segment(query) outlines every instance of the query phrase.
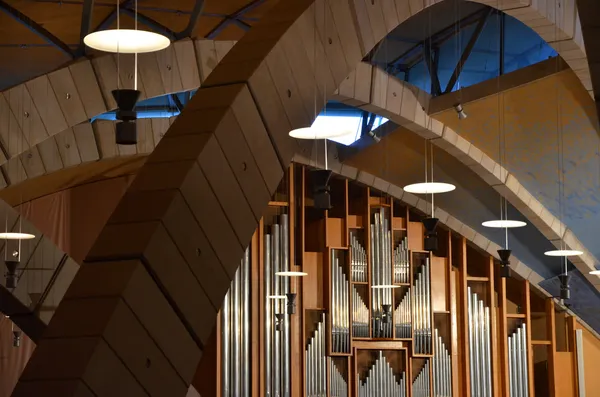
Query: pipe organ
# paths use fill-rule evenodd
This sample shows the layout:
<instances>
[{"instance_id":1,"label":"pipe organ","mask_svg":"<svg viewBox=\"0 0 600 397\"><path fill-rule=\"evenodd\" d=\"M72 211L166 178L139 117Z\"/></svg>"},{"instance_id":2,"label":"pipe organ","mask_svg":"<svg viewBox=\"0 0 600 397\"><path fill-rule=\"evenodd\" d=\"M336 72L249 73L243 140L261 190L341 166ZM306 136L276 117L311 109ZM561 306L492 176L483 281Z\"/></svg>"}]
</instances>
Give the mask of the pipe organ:
<instances>
[{"instance_id":1,"label":"pipe organ","mask_svg":"<svg viewBox=\"0 0 600 397\"><path fill-rule=\"evenodd\" d=\"M424 250L423 214L401 202L371 188L336 177L330 179L331 209L323 211L313 207L311 172L306 167L293 166L267 208L223 302L217 331L219 347L216 354L217 397L534 397L543 372L533 371L534 366L551 358L550 354L538 354L541 349L556 349L555 332L539 334L538 329L554 326L554 306L531 292L528 281L496 278L497 265L493 258L470 245L465 238L442 228L438 229L438 250L431 252ZM303 271L307 277L284 277L276 272ZM555 381L547 374L542 383L550 385ZM544 322L534 328L532 324L542 318Z\"/></svg>"}]
</instances>

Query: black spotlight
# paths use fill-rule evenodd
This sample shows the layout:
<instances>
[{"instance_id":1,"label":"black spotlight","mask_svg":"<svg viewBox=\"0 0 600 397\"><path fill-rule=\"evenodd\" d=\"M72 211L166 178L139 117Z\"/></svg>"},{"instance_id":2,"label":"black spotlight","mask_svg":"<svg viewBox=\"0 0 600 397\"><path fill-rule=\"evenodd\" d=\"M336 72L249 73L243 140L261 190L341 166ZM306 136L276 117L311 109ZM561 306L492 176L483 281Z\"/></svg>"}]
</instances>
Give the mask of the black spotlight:
<instances>
[{"instance_id":1,"label":"black spotlight","mask_svg":"<svg viewBox=\"0 0 600 397\"><path fill-rule=\"evenodd\" d=\"M424 249L428 251L434 251L438 249L438 239L436 230L439 220L438 218L426 218L422 220L422 222L425 228L425 232Z\"/></svg>"},{"instance_id":2,"label":"black spotlight","mask_svg":"<svg viewBox=\"0 0 600 397\"><path fill-rule=\"evenodd\" d=\"M285 314L283 313L277 313L275 314L276 318L275 330L277 331L281 331L283 328L283 324L285 316Z\"/></svg>"},{"instance_id":3,"label":"black spotlight","mask_svg":"<svg viewBox=\"0 0 600 397\"><path fill-rule=\"evenodd\" d=\"M13 347L16 347L14 348L20 347L21 343L21 338L22 332L19 330L14 330L12 331L13 335Z\"/></svg>"},{"instance_id":4,"label":"black spotlight","mask_svg":"<svg viewBox=\"0 0 600 397\"><path fill-rule=\"evenodd\" d=\"M137 114L134 109L141 92L137 90L127 89L118 89L111 92L117 104L116 117L119 121L116 125L116 143L122 145L133 145L137 144L137 133L136 124Z\"/></svg>"},{"instance_id":5,"label":"black spotlight","mask_svg":"<svg viewBox=\"0 0 600 397\"><path fill-rule=\"evenodd\" d=\"M296 310L296 294L294 293L286 293L287 299L286 313L290 315L295 314Z\"/></svg>"},{"instance_id":6,"label":"black spotlight","mask_svg":"<svg viewBox=\"0 0 600 397\"><path fill-rule=\"evenodd\" d=\"M500 249L496 252L498 252L500 259L501 270L500 274L502 278L509 278L511 277L511 273L510 262L509 260L511 255L511 250L507 249Z\"/></svg>"},{"instance_id":7,"label":"black spotlight","mask_svg":"<svg viewBox=\"0 0 600 397\"><path fill-rule=\"evenodd\" d=\"M560 298L563 300L569 300L570 298L570 289L569 284L570 278L571 276L567 274L562 274L558 276L558 277L560 281Z\"/></svg>"},{"instance_id":8,"label":"black spotlight","mask_svg":"<svg viewBox=\"0 0 600 397\"><path fill-rule=\"evenodd\" d=\"M382 304L381 320L383 324L387 324L391 323L392 314L391 309L391 305L389 304Z\"/></svg>"},{"instance_id":9,"label":"black spotlight","mask_svg":"<svg viewBox=\"0 0 600 397\"><path fill-rule=\"evenodd\" d=\"M316 170L311 172L311 177L313 181L314 185L313 189L314 207L321 210L328 210L332 208L331 203L329 180L332 174L332 172L328 170Z\"/></svg>"},{"instance_id":10,"label":"black spotlight","mask_svg":"<svg viewBox=\"0 0 600 397\"><path fill-rule=\"evenodd\" d=\"M16 259L10 260L6 260L5 263L7 269L7 273L5 274L6 280L6 289L13 289L17 287L18 278L16 270L20 262L19 263L18 256L17 252Z\"/></svg>"}]
</instances>

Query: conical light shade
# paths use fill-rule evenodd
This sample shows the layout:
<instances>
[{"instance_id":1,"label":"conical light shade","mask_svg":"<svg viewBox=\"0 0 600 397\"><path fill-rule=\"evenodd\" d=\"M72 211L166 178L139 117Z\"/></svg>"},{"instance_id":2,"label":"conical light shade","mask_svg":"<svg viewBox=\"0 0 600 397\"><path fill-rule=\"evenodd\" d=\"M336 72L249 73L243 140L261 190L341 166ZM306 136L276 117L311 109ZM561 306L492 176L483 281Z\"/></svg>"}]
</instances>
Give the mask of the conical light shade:
<instances>
[{"instance_id":1,"label":"conical light shade","mask_svg":"<svg viewBox=\"0 0 600 397\"><path fill-rule=\"evenodd\" d=\"M84 43L89 47L97 50L106 52L131 54L136 53L145 53L159 51L166 48L170 45L170 40L166 36L156 33L142 30L122 29L110 29L91 33L85 36Z\"/></svg>"}]
</instances>

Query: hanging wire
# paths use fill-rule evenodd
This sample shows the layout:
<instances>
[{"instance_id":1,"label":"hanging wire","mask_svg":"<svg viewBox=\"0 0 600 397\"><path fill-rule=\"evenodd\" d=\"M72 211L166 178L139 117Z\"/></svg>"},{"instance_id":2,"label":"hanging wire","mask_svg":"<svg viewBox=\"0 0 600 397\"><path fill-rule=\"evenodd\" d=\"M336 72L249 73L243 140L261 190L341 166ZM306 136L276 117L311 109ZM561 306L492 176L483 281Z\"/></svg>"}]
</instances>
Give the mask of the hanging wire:
<instances>
[{"instance_id":1,"label":"hanging wire","mask_svg":"<svg viewBox=\"0 0 600 397\"><path fill-rule=\"evenodd\" d=\"M138 68L138 54L136 51L134 54L134 90L137 90L138 82L137 70ZM134 0L134 16L135 14L134 23L134 30L138 31L137 30L138 26L138 0Z\"/></svg>"}]
</instances>

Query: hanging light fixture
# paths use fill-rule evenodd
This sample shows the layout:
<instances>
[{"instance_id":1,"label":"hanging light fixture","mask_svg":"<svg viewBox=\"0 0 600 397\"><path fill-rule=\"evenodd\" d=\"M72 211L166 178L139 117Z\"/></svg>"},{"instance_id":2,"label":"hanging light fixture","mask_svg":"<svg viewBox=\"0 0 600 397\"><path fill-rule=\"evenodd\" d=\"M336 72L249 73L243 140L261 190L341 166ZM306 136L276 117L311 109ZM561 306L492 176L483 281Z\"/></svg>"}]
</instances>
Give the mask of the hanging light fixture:
<instances>
[{"instance_id":1,"label":"hanging light fixture","mask_svg":"<svg viewBox=\"0 0 600 397\"><path fill-rule=\"evenodd\" d=\"M34 239L35 235L27 233L15 232L2 232L4 233L0 233L0 240L25 240Z\"/></svg>"},{"instance_id":2,"label":"hanging light fixture","mask_svg":"<svg viewBox=\"0 0 600 397\"><path fill-rule=\"evenodd\" d=\"M93 49L105 52L133 54L136 53L146 53L160 51L170 46L170 40L166 36L153 32L141 30L127 29L111 29L94 32L89 34L84 37L84 44Z\"/></svg>"},{"instance_id":3,"label":"hanging light fixture","mask_svg":"<svg viewBox=\"0 0 600 397\"><path fill-rule=\"evenodd\" d=\"M372 285L371 288L374 289L391 289L400 288L400 286L398 285L390 285L382 284L380 285Z\"/></svg>"},{"instance_id":4,"label":"hanging light fixture","mask_svg":"<svg viewBox=\"0 0 600 397\"><path fill-rule=\"evenodd\" d=\"M300 271L278 271L280 272L275 272L275 275L283 277L301 277L306 276L309 274L308 273Z\"/></svg>"},{"instance_id":5,"label":"hanging light fixture","mask_svg":"<svg viewBox=\"0 0 600 397\"><path fill-rule=\"evenodd\" d=\"M456 189L455 185L447 183L437 182L421 182L407 185L402 189L408 193L419 194L436 194L450 192Z\"/></svg>"},{"instance_id":6,"label":"hanging light fixture","mask_svg":"<svg viewBox=\"0 0 600 397\"><path fill-rule=\"evenodd\" d=\"M289 132L289 136L293 138L300 139L311 140L326 139L324 140L335 138L354 133L354 131L348 128L341 127L331 128L319 127L315 127L313 122L313 126L309 127L305 127L292 130Z\"/></svg>"},{"instance_id":7,"label":"hanging light fixture","mask_svg":"<svg viewBox=\"0 0 600 397\"><path fill-rule=\"evenodd\" d=\"M590 271L589 274L594 275L599 275L600 277L600 269L595 269L597 270Z\"/></svg>"},{"instance_id":8,"label":"hanging light fixture","mask_svg":"<svg viewBox=\"0 0 600 397\"><path fill-rule=\"evenodd\" d=\"M170 45L170 39L163 35L153 32L145 31L137 29L137 0L136 0L134 13L135 29L120 29L120 4L118 0L116 12L117 16L117 28L104 30L90 33L85 36L83 41L85 45L93 49L105 52L118 53L133 54L153 52L162 50L166 48Z\"/></svg>"},{"instance_id":9,"label":"hanging light fixture","mask_svg":"<svg viewBox=\"0 0 600 397\"><path fill-rule=\"evenodd\" d=\"M501 219L499 220L494 220L486 221L482 222L482 226L490 228L516 228L523 227L527 225L527 223L523 221L514 220L510 220L506 219L506 220Z\"/></svg>"},{"instance_id":10,"label":"hanging light fixture","mask_svg":"<svg viewBox=\"0 0 600 397\"><path fill-rule=\"evenodd\" d=\"M556 249L558 250L551 250L544 252L544 255L552 257L569 257L578 256L583 254L583 252L578 250L560 249Z\"/></svg>"}]
</instances>

